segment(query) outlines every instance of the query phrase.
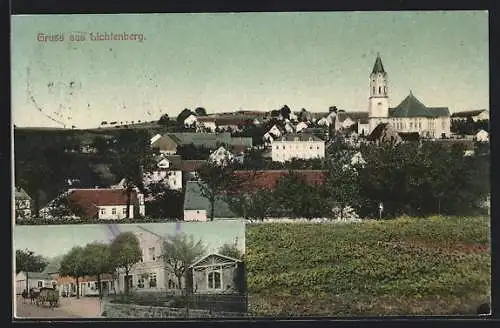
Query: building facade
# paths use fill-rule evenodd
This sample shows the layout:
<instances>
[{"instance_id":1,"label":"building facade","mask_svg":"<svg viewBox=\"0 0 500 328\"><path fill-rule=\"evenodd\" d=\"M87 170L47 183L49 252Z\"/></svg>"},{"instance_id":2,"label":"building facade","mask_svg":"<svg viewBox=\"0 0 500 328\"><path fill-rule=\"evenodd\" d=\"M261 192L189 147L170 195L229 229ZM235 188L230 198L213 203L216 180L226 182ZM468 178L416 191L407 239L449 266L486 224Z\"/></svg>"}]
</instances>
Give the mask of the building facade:
<instances>
[{"instance_id":1,"label":"building facade","mask_svg":"<svg viewBox=\"0 0 500 328\"><path fill-rule=\"evenodd\" d=\"M272 161L283 162L289 161L293 159L303 159L305 160L325 157L325 142L314 135L306 134L288 134L279 139L271 142L271 153Z\"/></svg>"},{"instance_id":2,"label":"building facade","mask_svg":"<svg viewBox=\"0 0 500 328\"><path fill-rule=\"evenodd\" d=\"M28 195L24 189L20 187L16 187L15 190L15 218L18 219L26 219L31 217L32 213L33 202L32 198Z\"/></svg>"}]
</instances>

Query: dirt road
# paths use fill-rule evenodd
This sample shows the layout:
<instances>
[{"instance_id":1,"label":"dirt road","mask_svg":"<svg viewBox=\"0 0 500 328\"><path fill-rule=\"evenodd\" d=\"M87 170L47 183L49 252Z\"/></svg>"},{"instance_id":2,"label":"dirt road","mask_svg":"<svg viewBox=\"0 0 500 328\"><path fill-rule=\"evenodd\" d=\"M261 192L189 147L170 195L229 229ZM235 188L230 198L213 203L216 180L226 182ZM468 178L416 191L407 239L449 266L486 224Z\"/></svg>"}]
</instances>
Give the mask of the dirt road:
<instances>
[{"instance_id":1,"label":"dirt road","mask_svg":"<svg viewBox=\"0 0 500 328\"><path fill-rule=\"evenodd\" d=\"M73 298L60 298L60 306L50 310L47 305L43 306L36 306L36 304L31 304L30 300L23 300L21 296L16 296L16 305L15 316L18 318L99 318L101 313L100 302L98 298L83 298L79 299Z\"/></svg>"}]
</instances>

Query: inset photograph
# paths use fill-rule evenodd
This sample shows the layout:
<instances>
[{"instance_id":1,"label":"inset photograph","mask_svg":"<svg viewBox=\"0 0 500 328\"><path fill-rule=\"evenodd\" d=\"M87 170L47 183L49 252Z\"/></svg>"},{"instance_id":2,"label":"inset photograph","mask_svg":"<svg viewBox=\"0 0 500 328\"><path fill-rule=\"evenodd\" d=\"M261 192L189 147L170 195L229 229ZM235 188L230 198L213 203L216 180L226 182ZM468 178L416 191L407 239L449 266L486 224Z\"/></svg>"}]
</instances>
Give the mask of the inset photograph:
<instances>
[{"instance_id":1,"label":"inset photograph","mask_svg":"<svg viewBox=\"0 0 500 328\"><path fill-rule=\"evenodd\" d=\"M361 222L331 224L327 223L262 223L247 224L246 245L246 262L249 299L249 312L252 316L294 318L312 316L345 317L353 316L434 315L473 315L490 313L491 287L490 220L487 216L467 217L451 217L438 216L426 218L400 218L392 220L365 220Z\"/></svg>"},{"instance_id":2,"label":"inset photograph","mask_svg":"<svg viewBox=\"0 0 500 328\"><path fill-rule=\"evenodd\" d=\"M14 280L14 313L17 318L150 318L179 319L231 317L243 317L247 315L247 299L244 264L245 250L245 228L243 222L226 222L204 223L164 223L104 225L15 226L14 233L15 265Z\"/></svg>"}]
</instances>

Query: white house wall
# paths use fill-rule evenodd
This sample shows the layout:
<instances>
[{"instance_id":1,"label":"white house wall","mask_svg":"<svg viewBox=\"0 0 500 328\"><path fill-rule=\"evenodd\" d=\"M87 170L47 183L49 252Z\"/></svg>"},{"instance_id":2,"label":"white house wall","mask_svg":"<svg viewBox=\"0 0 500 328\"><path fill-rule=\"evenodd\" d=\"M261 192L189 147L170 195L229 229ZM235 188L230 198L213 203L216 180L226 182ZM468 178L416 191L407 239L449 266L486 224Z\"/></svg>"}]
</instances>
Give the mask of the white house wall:
<instances>
[{"instance_id":1,"label":"white house wall","mask_svg":"<svg viewBox=\"0 0 500 328\"><path fill-rule=\"evenodd\" d=\"M99 214L98 218L102 220L118 220L125 219L126 217L126 210L127 206L125 205L113 205L111 206L99 206ZM130 209L129 213L130 218L134 218L134 206L130 205Z\"/></svg>"},{"instance_id":2,"label":"white house wall","mask_svg":"<svg viewBox=\"0 0 500 328\"><path fill-rule=\"evenodd\" d=\"M199 221L203 222L207 221L207 215L206 210L200 210L202 209L198 210L184 210L184 221Z\"/></svg>"},{"instance_id":3,"label":"white house wall","mask_svg":"<svg viewBox=\"0 0 500 328\"><path fill-rule=\"evenodd\" d=\"M274 141L271 146L272 146L271 154L272 156L272 161L281 162L289 161L292 159L302 159L325 158L325 146L323 141Z\"/></svg>"}]
</instances>

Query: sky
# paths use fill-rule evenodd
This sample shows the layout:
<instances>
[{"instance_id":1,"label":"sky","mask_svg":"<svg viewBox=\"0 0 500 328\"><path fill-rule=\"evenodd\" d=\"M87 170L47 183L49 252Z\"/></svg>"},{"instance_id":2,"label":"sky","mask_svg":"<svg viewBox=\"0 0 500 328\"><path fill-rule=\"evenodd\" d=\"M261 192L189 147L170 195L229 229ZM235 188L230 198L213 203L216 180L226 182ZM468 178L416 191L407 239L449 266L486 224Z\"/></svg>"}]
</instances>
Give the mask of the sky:
<instances>
[{"instance_id":1,"label":"sky","mask_svg":"<svg viewBox=\"0 0 500 328\"><path fill-rule=\"evenodd\" d=\"M205 107L208 113L233 111L242 109L267 111L280 108L286 104L293 110L326 111L333 105L346 110L367 110L369 90L369 77L378 51L388 74L390 103L394 107L405 98L410 91L426 105L449 108L451 112L473 109L489 109L489 76L488 11L406 12L225 13L88 15L25 15L12 17L12 123L21 126L71 127L86 128L96 127L103 121L156 121L164 112L174 117L185 108ZM141 40L91 41L91 33L116 33L141 34ZM63 41L38 41L39 34L65 36ZM85 41L71 41L70 36L85 35Z\"/></svg>"},{"instance_id":2,"label":"sky","mask_svg":"<svg viewBox=\"0 0 500 328\"><path fill-rule=\"evenodd\" d=\"M96 242L109 242L112 238L107 224L100 224L88 225L80 224L78 225L44 225L38 226L18 225L14 227L14 249L28 249L34 251L36 255L41 255L49 259L66 254L73 246L84 246L89 243ZM239 250L245 251L245 226L243 222L231 221L223 222L184 222L180 223L180 231L194 236L195 239L201 239L206 246L208 252L215 252L225 243L234 243L237 237ZM122 224L118 225L120 232L131 231L143 231L138 226L144 227L144 228L162 236L166 236L176 232L176 223L146 223L144 224Z\"/></svg>"}]
</instances>

